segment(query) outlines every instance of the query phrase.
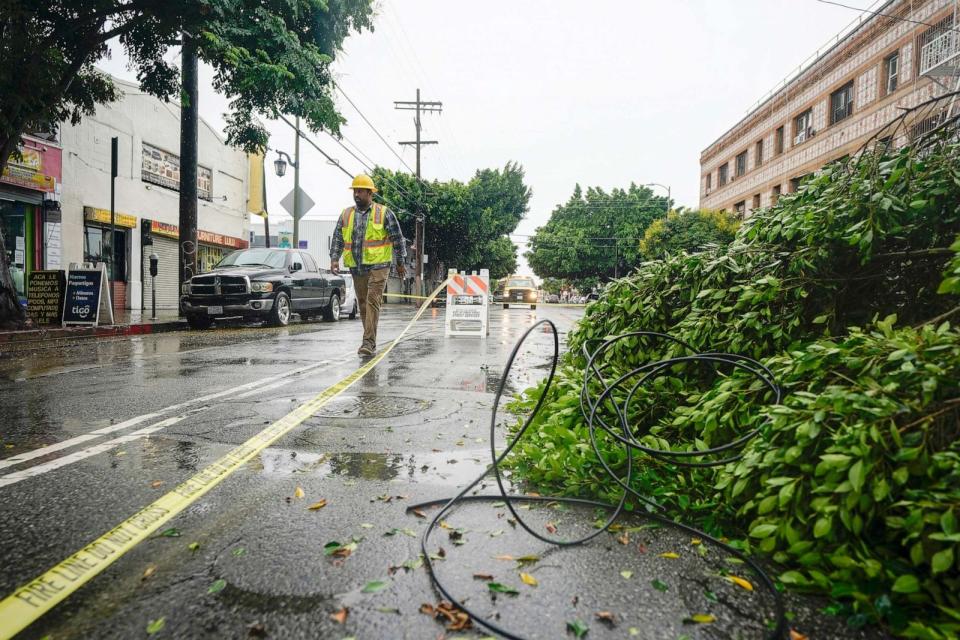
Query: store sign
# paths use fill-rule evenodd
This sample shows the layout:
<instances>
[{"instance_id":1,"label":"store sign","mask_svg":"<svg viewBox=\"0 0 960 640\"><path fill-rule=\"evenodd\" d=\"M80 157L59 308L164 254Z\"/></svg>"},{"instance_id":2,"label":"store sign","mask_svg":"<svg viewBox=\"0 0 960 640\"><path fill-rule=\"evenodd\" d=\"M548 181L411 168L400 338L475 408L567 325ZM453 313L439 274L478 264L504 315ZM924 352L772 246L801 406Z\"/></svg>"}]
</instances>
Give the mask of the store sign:
<instances>
[{"instance_id":1,"label":"store sign","mask_svg":"<svg viewBox=\"0 0 960 640\"><path fill-rule=\"evenodd\" d=\"M104 209L84 206L84 219L89 222L96 222L109 225L111 221L110 211ZM137 224L137 218L131 215L115 212L114 217L115 225L121 227L132 228L136 228Z\"/></svg>"},{"instance_id":2,"label":"store sign","mask_svg":"<svg viewBox=\"0 0 960 640\"><path fill-rule=\"evenodd\" d=\"M277 233L279 239L278 248L292 248L293 232L281 231Z\"/></svg>"},{"instance_id":3,"label":"store sign","mask_svg":"<svg viewBox=\"0 0 960 640\"><path fill-rule=\"evenodd\" d=\"M60 324L63 307L65 283L65 275L63 270L39 270L32 272L29 276L27 291L27 312L37 325L43 325Z\"/></svg>"},{"instance_id":4,"label":"store sign","mask_svg":"<svg viewBox=\"0 0 960 640\"><path fill-rule=\"evenodd\" d=\"M25 138L23 144L19 150L22 156L19 160L13 155L0 176L0 182L14 185L41 192L55 192L56 183L60 181L62 166L62 152L60 148L49 146L33 140Z\"/></svg>"},{"instance_id":5,"label":"store sign","mask_svg":"<svg viewBox=\"0 0 960 640\"><path fill-rule=\"evenodd\" d=\"M249 246L249 242L244 239L207 231L202 230L198 230L198 242L203 243L217 245L227 247L234 249L244 249Z\"/></svg>"},{"instance_id":6,"label":"store sign","mask_svg":"<svg viewBox=\"0 0 960 640\"><path fill-rule=\"evenodd\" d=\"M150 228L151 234L167 237L175 239L179 239L179 230L177 225L162 222L154 220L150 220Z\"/></svg>"},{"instance_id":7,"label":"store sign","mask_svg":"<svg viewBox=\"0 0 960 640\"><path fill-rule=\"evenodd\" d=\"M109 324L113 324L113 314L106 269L102 263L98 269L90 269L68 270L66 278L66 287L62 321L64 325L91 325L95 326L101 322L101 318L107 320Z\"/></svg>"},{"instance_id":8,"label":"store sign","mask_svg":"<svg viewBox=\"0 0 960 640\"><path fill-rule=\"evenodd\" d=\"M180 156L163 150L143 142L142 147L142 170L141 177L143 181L179 191L180 183ZM212 200L212 169L197 165L197 180L198 198L206 200Z\"/></svg>"}]
</instances>

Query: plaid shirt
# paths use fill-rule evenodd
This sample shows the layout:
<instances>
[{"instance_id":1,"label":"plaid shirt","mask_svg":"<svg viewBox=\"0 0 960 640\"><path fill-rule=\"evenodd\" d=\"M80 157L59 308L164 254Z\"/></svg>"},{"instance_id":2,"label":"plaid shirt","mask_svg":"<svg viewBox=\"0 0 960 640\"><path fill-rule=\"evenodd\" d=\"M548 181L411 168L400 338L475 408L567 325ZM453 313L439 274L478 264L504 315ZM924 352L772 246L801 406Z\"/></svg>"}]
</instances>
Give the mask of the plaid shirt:
<instances>
[{"instance_id":1,"label":"plaid shirt","mask_svg":"<svg viewBox=\"0 0 960 640\"><path fill-rule=\"evenodd\" d=\"M391 267L391 262L369 265L363 263L362 258L367 222L372 206L363 211L356 211L353 217L354 221L352 252L357 267L351 267L351 273L365 273L371 270ZM392 210L386 209L384 225L393 245L392 255L393 261L399 264L404 264L406 257L406 243L399 223ZM342 232L343 216L338 217L331 241L330 264L338 264L343 253L345 243Z\"/></svg>"}]
</instances>

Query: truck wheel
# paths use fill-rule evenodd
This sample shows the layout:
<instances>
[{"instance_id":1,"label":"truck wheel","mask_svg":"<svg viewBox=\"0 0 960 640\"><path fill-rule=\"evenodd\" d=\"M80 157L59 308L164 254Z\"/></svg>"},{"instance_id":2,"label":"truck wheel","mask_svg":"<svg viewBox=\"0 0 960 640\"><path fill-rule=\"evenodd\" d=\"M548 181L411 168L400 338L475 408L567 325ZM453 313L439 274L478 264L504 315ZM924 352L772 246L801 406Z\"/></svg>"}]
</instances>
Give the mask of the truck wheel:
<instances>
[{"instance_id":1,"label":"truck wheel","mask_svg":"<svg viewBox=\"0 0 960 640\"><path fill-rule=\"evenodd\" d=\"M335 322L339 320L341 311L339 295L336 293L332 293L328 306L324 308L323 315L325 320L331 322Z\"/></svg>"},{"instance_id":2,"label":"truck wheel","mask_svg":"<svg viewBox=\"0 0 960 640\"><path fill-rule=\"evenodd\" d=\"M269 315L269 323L273 326L283 327L288 325L291 319L292 311L290 299L287 293L282 291L277 293L274 303Z\"/></svg>"},{"instance_id":3,"label":"truck wheel","mask_svg":"<svg viewBox=\"0 0 960 640\"><path fill-rule=\"evenodd\" d=\"M213 323L213 318L209 316L197 315L187 315L187 322L191 329L200 330L208 329Z\"/></svg>"}]
</instances>

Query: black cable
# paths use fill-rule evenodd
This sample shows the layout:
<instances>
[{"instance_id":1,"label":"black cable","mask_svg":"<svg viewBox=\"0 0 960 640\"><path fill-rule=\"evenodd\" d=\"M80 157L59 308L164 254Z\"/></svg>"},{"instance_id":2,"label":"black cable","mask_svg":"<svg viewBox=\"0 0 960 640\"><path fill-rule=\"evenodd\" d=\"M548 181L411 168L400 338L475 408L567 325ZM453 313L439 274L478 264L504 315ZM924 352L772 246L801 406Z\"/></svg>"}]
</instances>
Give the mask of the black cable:
<instances>
[{"instance_id":1,"label":"black cable","mask_svg":"<svg viewBox=\"0 0 960 640\"><path fill-rule=\"evenodd\" d=\"M583 346L587 361L581 393L581 411L587 419L593 449L602 466L624 490L617 505L581 498L511 495L503 484L500 466L531 425L548 397L559 360L559 336L555 325L549 320L540 320L527 329L515 345L505 366L494 400L490 423L490 449L492 465L453 497L409 505L407 511L442 505L421 537L421 549L426 567L436 588L450 602L487 630L512 640L524 640L520 636L489 618L485 618L451 593L438 576L428 550L429 538L444 516L460 503L496 500L503 501L519 525L538 540L561 547L582 545L610 529L623 512L627 497L631 495L662 511L663 507L631 487L635 452L644 453L678 466L692 467L721 465L739 458L739 452L715 461L689 462L688 457L705 457L732 452L745 444L757 434L759 426L730 442L702 451L673 451L653 449L639 444L628 420L630 404L641 387L676 366L689 363L706 365L718 376L718 367L726 366L748 373L763 384L771 392L774 403L780 403L781 391L771 371L761 363L749 357L715 352L698 353L689 345L667 334L652 332L631 332L606 340L594 352L589 350L589 342ZM498 407L515 360L526 339L541 326L549 327L553 335L553 351L550 370L537 403L503 451L497 456L495 443ZM533 530L514 508L514 502L557 502L605 509L611 515L598 530L578 539L562 540L547 537ZM608 367L600 358L614 345L629 338L645 338L668 341L691 354L664 359L639 366L609 382L603 377L603 370ZM777 623L767 636L771 640L782 638L787 628L783 598L772 579L751 557L703 531L654 512L647 512L638 515L696 536L744 562L754 573L773 599ZM618 478L601 455L596 437L598 427L627 448L626 478ZM492 495L467 495L492 471L500 493ZM605 404L612 404L620 424L621 436L600 416L599 408ZM612 393L634 377L639 378L630 389L622 405L613 401ZM594 402L589 392L593 381L599 382L603 390Z\"/></svg>"}]
</instances>

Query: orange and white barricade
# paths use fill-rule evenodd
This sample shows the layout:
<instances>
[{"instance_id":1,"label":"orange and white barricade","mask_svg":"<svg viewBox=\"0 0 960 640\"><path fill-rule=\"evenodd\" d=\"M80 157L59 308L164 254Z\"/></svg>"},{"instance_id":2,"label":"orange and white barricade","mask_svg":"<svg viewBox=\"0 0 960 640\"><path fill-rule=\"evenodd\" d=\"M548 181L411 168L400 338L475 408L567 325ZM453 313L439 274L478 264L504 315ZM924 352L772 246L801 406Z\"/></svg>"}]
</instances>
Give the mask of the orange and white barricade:
<instances>
[{"instance_id":1,"label":"orange and white barricade","mask_svg":"<svg viewBox=\"0 0 960 640\"><path fill-rule=\"evenodd\" d=\"M448 274L445 327L445 336L478 336L485 339L489 333L489 300L490 294L489 271L485 269L471 274L459 273L454 269L449 269Z\"/></svg>"}]
</instances>

